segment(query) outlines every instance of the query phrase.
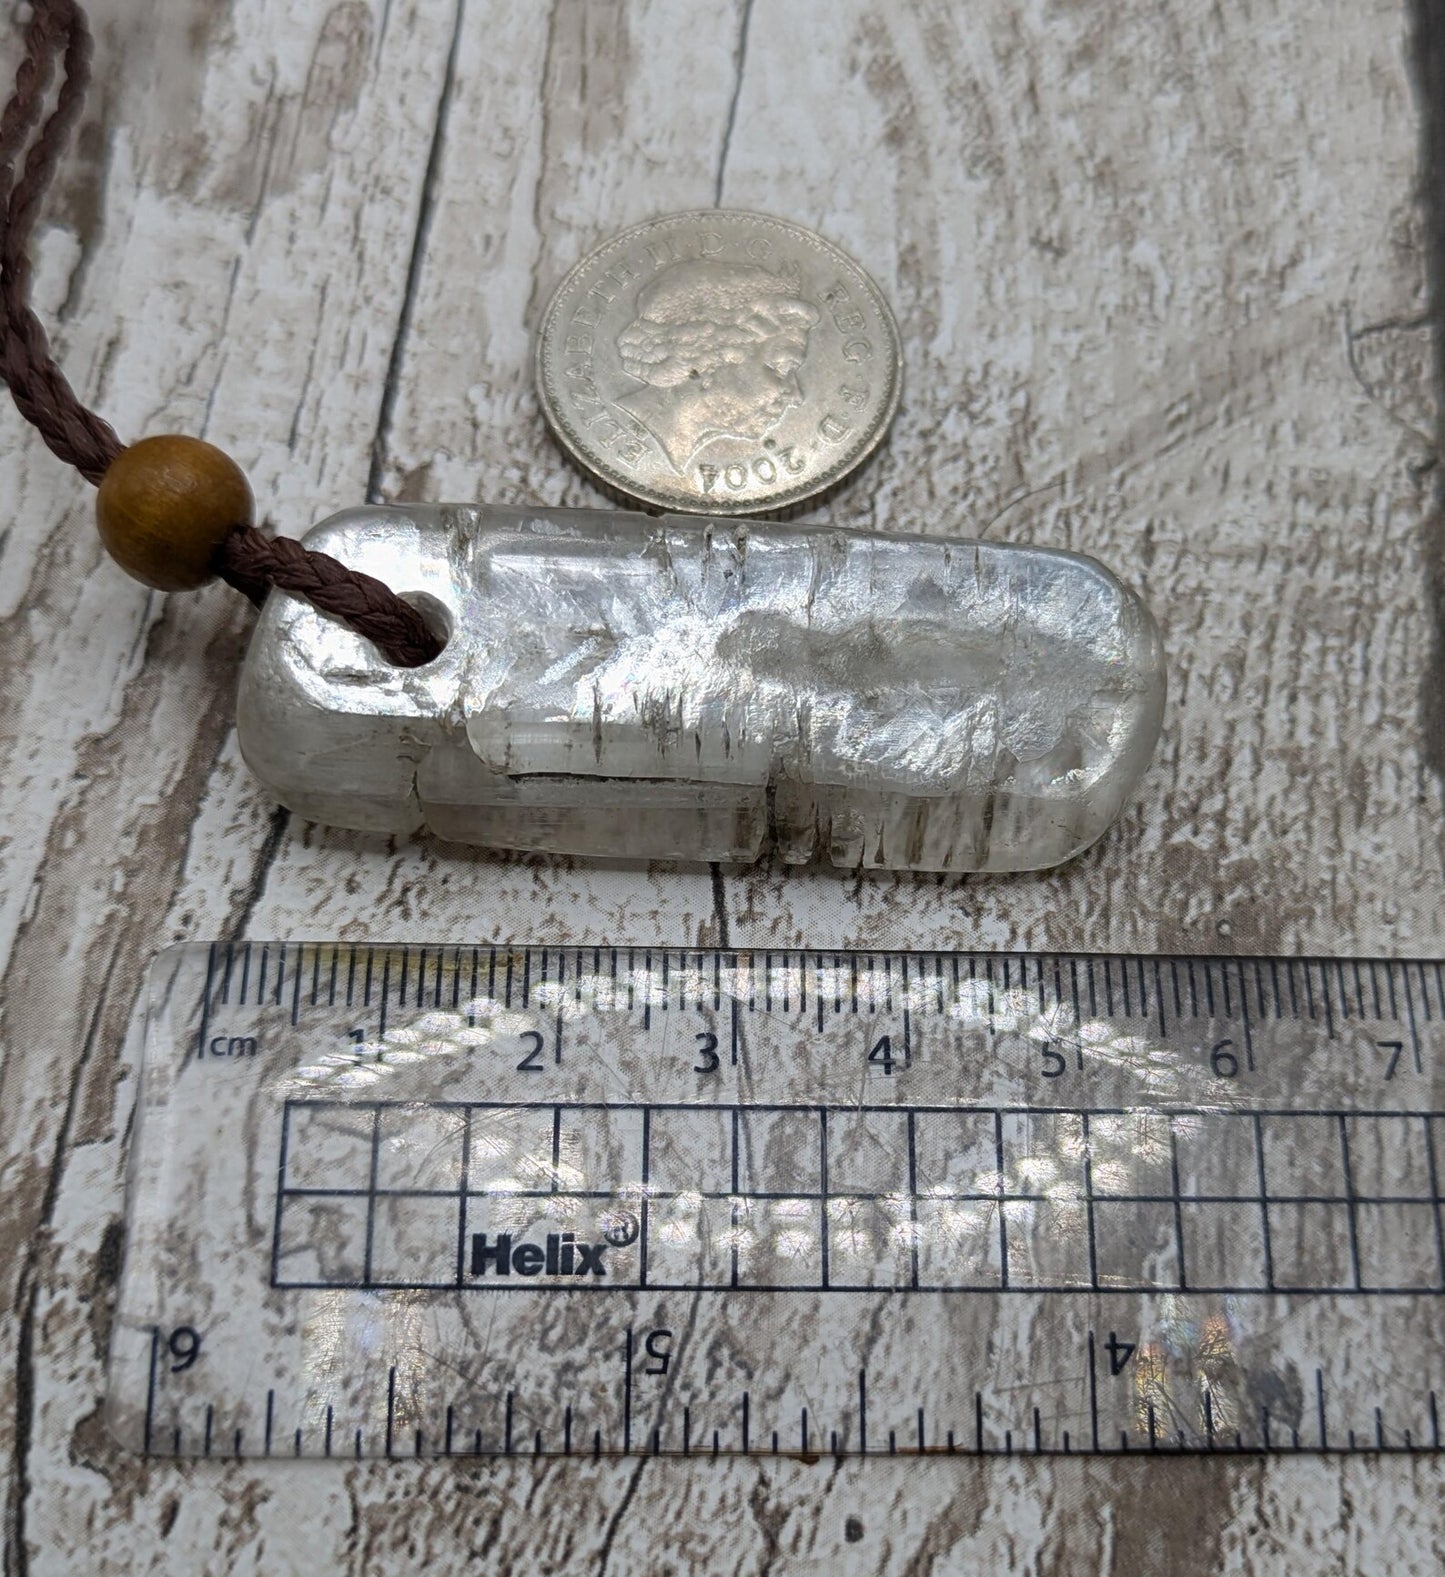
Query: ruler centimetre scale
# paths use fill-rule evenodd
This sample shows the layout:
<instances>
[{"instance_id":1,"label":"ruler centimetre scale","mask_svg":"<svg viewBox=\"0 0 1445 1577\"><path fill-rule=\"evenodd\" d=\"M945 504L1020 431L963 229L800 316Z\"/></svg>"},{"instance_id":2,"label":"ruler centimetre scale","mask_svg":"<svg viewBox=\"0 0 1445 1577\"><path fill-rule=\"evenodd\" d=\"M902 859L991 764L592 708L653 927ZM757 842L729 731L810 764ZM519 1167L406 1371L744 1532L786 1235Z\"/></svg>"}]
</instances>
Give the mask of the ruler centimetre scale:
<instances>
[{"instance_id":1,"label":"ruler centimetre scale","mask_svg":"<svg viewBox=\"0 0 1445 1577\"><path fill-rule=\"evenodd\" d=\"M1445 972L1419 961L248 944L171 949L155 962L143 1021L143 1071L108 1409L120 1436L149 1455L346 1457L493 1454L1183 1453L1221 1451L1437 1451L1445 1357Z\"/></svg>"}]
</instances>

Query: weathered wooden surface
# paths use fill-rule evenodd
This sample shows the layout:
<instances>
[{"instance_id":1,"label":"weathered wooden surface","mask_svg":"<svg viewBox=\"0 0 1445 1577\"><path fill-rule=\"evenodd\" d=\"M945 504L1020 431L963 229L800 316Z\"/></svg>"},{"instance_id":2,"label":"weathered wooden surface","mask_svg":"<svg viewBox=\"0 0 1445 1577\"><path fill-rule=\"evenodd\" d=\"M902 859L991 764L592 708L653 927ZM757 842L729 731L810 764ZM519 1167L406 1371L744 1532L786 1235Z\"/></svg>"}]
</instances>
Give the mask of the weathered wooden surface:
<instances>
[{"instance_id":1,"label":"weathered wooden surface","mask_svg":"<svg viewBox=\"0 0 1445 1577\"><path fill-rule=\"evenodd\" d=\"M1164 626L1173 690L1160 757L1119 828L1083 860L1048 878L946 881L752 871L609 869L386 843L294 824L263 800L236 756L229 703L248 615L222 590L165 602L101 561L86 493L6 411L0 415L0 783L0 1238L8 1271L0 1426L9 1456L7 1570L226 1572L452 1570L763 1571L1428 1571L1442 1564L1441 1467L1433 1461L527 1465L333 1470L141 1466L110 1444L98 1414L134 1082L120 1040L146 957L164 941L225 935L982 946L1440 952L1440 790L1422 747L1428 631L1423 557L1434 453L1415 97L1403 0L1252 0L1219 9L1183 0L905 0L585 0L528 5L420 0L109 0L97 8L99 83L43 241L38 295L72 379L128 434L190 429L236 453L278 522L293 530L362 495L588 503L597 497L547 440L530 389L528 337L551 286L587 246L650 213L722 200L815 224L860 257L895 303L908 355L905 400L889 446L826 510L840 522L1022 537L1097 553L1144 589Z\"/></svg>"}]
</instances>

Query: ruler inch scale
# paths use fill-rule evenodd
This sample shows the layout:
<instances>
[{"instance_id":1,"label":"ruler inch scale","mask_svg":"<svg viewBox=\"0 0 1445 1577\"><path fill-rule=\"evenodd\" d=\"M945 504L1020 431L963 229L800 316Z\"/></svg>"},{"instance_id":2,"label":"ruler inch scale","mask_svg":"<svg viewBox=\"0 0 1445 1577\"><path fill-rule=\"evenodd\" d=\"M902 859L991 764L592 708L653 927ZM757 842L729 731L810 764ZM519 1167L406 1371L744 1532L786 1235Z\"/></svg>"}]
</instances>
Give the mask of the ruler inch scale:
<instances>
[{"instance_id":1,"label":"ruler inch scale","mask_svg":"<svg viewBox=\"0 0 1445 1577\"><path fill-rule=\"evenodd\" d=\"M1214 1452L1437 1451L1445 1307L1445 975L1436 960L319 944L210 944L169 950L153 965L108 1408L113 1430L148 1456L338 1458L469 1455L1209 1454Z\"/></svg>"}]
</instances>

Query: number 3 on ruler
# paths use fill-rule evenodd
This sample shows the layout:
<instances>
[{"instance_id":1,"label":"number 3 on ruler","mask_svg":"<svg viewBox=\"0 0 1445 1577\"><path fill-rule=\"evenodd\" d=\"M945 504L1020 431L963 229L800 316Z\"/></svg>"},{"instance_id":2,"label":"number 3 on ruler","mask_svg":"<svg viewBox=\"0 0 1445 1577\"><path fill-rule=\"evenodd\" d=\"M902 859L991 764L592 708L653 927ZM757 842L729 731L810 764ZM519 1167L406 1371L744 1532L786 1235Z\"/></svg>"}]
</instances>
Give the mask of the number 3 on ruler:
<instances>
[{"instance_id":1,"label":"number 3 on ruler","mask_svg":"<svg viewBox=\"0 0 1445 1577\"><path fill-rule=\"evenodd\" d=\"M698 1063L694 1064L693 1071L699 1074L708 1074L718 1070L720 1063L718 1051L719 1041L718 1036L709 1030L696 1033Z\"/></svg>"}]
</instances>

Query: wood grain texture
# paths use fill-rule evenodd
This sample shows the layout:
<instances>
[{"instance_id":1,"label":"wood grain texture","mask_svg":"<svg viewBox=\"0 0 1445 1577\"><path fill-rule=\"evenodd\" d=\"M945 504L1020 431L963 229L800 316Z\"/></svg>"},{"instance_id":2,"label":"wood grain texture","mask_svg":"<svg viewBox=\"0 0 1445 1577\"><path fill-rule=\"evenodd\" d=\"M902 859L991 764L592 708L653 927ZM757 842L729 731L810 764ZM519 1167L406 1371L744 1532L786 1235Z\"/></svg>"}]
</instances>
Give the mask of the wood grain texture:
<instances>
[{"instance_id":1,"label":"wood grain texture","mask_svg":"<svg viewBox=\"0 0 1445 1577\"><path fill-rule=\"evenodd\" d=\"M361 496L599 503L546 437L531 391L529 339L551 286L583 251L625 223L719 200L816 225L864 262L896 306L907 353L905 400L886 450L819 513L847 524L1017 538L1094 552L1139 585L1161 618L1173 688L1160 756L1121 824L1097 849L1053 876L968 880L593 866L390 843L297 824L266 802L238 762L229 706L248 614L221 589L166 602L101 561L86 491L5 410L0 421L0 1153L0 1237L10 1274L0 1365L9 1571L374 1572L379 1570L904 1572L1426 1571L1442 1561L1441 1467L1431 1462L667 1464L285 1469L142 1466L110 1444L99 1413L135 1072L122 1035L148 954L167 941L221 935L500 940L1439 953L1441 789L1424 752L1429 632L1424 557L1435 451L1409 16L1401 0L1121 0L1107 7L1073 0L566 0L518 7L499 0L106 0L97 13L97 89L43 238L37 295L70 376L127 435L193 430L239 457L271 517L293 531Z\"/></svg>"}]
</instances>

